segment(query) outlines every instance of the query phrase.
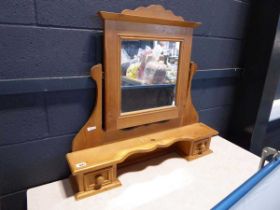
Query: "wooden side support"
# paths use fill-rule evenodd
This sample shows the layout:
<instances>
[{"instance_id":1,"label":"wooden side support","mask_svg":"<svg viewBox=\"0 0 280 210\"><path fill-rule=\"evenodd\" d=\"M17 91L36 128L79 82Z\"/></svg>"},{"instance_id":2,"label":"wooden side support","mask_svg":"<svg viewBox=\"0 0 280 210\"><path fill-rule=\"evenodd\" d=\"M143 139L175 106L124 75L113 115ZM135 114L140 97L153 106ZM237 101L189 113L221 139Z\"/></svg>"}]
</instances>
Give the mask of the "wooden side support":
<instances>
[{"instance_id":1,"label":"wooden side support","mask_svg":"<svg viewBox=\"0 0 280 210\"><path fill-rule=\"evenodd\" d=\"M92 79L96 82L96 104L92 113L85 125L83 126L79 132L75 137L72 144L72 151L75 151L95 146L101 144L102 144L102 140L104 139L104 131L102 127L102 73L102 66L103 65L99 64L98 65L94 65L91 69L91 75Z\"/></svg>"},{"instance_id":2,"label":"wooden side support","mask_svg":"<svg viewBox=\"0 0 280 210\"><path fill-rule=\"evenodd\" d=\"M191 62L190 65L190 69L188 79L188 84L187 89L185 94L186 98L187 98L186 103L184 106L184 115L182 119L182 125L186 125L198 122L199 121L197 112L192 102L191 92L191 88L192 82L193 77L197 71L198 66L197 65L195 62Z\"/></svg>"}]
</instances>

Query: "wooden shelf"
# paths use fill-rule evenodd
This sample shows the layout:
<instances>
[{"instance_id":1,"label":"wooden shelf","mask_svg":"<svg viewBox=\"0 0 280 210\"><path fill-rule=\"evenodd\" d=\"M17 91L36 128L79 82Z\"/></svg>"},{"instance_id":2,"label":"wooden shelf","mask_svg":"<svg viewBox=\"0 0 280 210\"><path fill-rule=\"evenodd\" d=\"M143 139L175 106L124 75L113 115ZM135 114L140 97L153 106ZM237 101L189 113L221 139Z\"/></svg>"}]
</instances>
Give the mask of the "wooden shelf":
<instances>
[{"instance_id":1,"label":"wooden shelf","mask_svg":"<svg viewBox=\"0 0 280 210\"><path fill-rule=\"evenodd\" d=\"M201 123L197 123L185 126L151 134L129 139L109 144L87 149L70 153L67 154L67 158L72 174L76 175L80 173L85 173L88 171L92 171L112 165L122 163L128 156L138 153L143 153L153 151L159 148L163 148L168 147L173 144L177 142L184 141L196 141L201 139L205 139L209 138L214 135L217 135L217 131L216 131Z\"/></svg>"}]
</instances>

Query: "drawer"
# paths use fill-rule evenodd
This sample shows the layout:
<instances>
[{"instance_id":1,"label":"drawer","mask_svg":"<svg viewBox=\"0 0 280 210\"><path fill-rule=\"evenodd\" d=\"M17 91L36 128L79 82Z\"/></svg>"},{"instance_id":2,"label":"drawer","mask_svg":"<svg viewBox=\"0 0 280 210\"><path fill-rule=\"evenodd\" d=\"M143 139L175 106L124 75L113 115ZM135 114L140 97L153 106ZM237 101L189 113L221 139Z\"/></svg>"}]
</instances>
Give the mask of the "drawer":
<instances>
[{"instance_id":1,"label":"drawer","mask_svg":"<svg viewBox=\"0 0 280 210\"><path fill-rule=\"evenodd\" d=\"M97 171L86 173L84 176L84 187L85 191L94 190L96 190L102 188L102 186L104 186L112 183L113 175L113 169L112 167L108 167L108 168L101 169ZM102 180L102 184L98 184L98 180L99 181Z\"/></svg>"},{"instance_id":2,"label":"drawer","mask_svg":"<svg viewBox=\"0 0 280 210\"><path fill-rule=\"evenodd\" d=\"M200 155L202 154L209 149L210 141L209 137L208 139L205 139L194 142L193 145L191 155Z\"/></svg>"}]
</instances>

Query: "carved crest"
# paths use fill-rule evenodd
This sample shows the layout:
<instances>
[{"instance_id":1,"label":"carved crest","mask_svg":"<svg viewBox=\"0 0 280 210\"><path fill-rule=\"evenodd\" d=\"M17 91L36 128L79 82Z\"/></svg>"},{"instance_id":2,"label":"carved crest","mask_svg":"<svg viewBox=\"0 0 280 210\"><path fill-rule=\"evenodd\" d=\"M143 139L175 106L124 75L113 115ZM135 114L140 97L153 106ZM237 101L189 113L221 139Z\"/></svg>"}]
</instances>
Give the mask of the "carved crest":
<instances>
[{"instance_id":1,"label":"carved crest","mask_svg":"<svg viewBox=\"0 0 280 210\"><path fill-rule=\"evenodd\" d=\"M133 10L127 9L124 10L120 13L122 14L134 16L139 16L153 18L170 20L179 21L184 21L184 20L181 16L177 16L170 10L166 10L163 6L159 5L149 5L151 6L143 7L139 7Z\"/></svg>"}]
</instances>

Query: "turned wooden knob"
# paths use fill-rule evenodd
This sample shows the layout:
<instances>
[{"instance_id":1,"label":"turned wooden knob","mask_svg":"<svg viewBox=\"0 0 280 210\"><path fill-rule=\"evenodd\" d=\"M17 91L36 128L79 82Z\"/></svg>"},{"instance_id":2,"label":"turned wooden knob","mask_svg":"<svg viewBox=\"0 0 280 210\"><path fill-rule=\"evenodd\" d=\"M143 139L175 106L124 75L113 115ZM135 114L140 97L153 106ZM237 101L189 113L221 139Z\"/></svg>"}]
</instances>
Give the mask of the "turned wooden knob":
<instances>
[{"instance_id":1,"label":"turned wooden knob","mask_svg":"<svg viewBox=\"0 0 280 210\"><path fill-rule=\"evenodd\" d=\"M198 154L202 154L205 150L206 149L206 145L204 143L200 143L202 144L198 145Z\"/></svg>"},{"instance_id":2,"label":"turned wooden knob","mask_svg":"<svg viewBox=\"0 0 280 210\"><path fill-rule=\"evenodd\" d=\"M203 143L201 144L199 149L201 150L199 151L204 151L206 148L205 144Z\"/></svg>"},{"instance_id":3,"label":"turned wooden knob","mask_svg":"<svg viewBox=\"0 0 280 210\"><path fill-rule=\"evenodd\" d=\"M102 185L105 179L104 178L102 175L98 175L95 180L95 188L97 189L101 188Z\"/></svg>"}]
</instances>

